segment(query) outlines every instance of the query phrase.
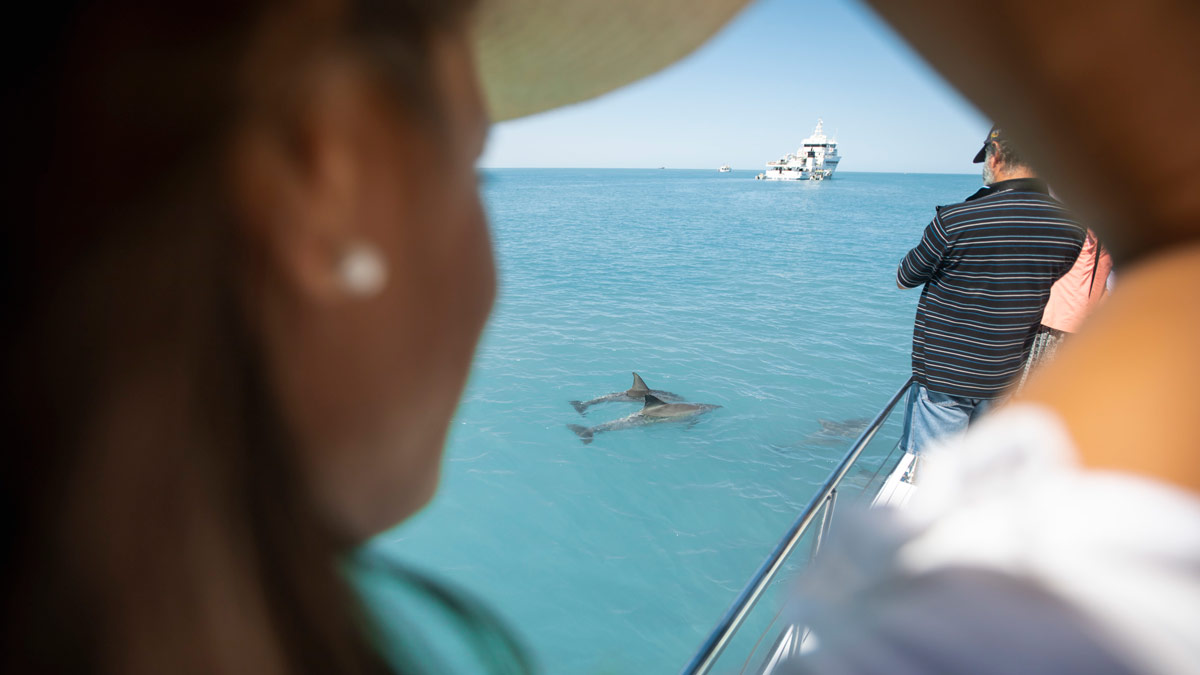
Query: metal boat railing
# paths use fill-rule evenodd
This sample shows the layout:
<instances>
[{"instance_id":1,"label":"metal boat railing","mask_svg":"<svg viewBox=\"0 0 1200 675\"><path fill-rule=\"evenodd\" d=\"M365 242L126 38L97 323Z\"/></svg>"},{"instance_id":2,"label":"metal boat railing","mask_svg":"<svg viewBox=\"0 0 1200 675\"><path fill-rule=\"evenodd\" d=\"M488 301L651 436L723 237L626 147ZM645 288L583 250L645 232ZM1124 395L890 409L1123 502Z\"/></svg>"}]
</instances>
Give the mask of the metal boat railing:
<instances>
[{"instance_id":1,"label":"metal boat railing","mask_svg":"<svg viewBox=\"0 0 1200 675\"><path fill-rule=\"evenodd\" d=\"M914 380L910 377L864 430L778 543L765 561L726 612L692 659L682 671L683 675L701 675L708 673L791 553L818 515L823 513L813 548L815 554L831 523L838 488L864 450L880 429L908 390Z\"/></svg>"}]
</instances>

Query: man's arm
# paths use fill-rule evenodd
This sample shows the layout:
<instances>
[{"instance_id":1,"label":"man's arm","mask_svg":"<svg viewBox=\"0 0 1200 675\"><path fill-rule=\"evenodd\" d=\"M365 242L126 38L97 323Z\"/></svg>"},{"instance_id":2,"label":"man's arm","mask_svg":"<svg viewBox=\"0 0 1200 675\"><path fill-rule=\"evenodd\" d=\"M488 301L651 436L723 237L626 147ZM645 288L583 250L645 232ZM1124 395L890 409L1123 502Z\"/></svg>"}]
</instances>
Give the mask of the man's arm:
<instances>
[{"instance_id":1,"label":"man's arm","mask_svg":"<svg viewBox=\"0 0 1200 675\"><path fill-rule=\"evenodd\" d=\"M897 286L902 289L914 288L928 282L939 267L949 247L948 238L940 222L939 217L935 217L925 230L920 244L908 252L898 267L896 279Z\"/></svg>"}]
</instances>

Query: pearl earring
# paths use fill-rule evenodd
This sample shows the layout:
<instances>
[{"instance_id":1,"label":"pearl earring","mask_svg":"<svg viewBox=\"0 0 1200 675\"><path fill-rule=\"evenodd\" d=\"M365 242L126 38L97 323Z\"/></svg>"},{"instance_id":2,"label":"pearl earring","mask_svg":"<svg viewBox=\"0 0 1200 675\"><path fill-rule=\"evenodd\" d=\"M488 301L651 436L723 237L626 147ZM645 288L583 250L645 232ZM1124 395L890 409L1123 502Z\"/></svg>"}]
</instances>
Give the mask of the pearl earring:
<instances>
[{"instance_id":1,"label":"pearl earring","mask_svg":"<svg viewBox=\"0 0 1200 675\"><path fill-rule=\"evenodd\" d=\"M349 294L362 297L375 295L383 289L387 281L388 271L382 254L378 248L368 243L359 241L348 244L338 262L338 273L343 287Z\"/></svg>"}]
</instances>

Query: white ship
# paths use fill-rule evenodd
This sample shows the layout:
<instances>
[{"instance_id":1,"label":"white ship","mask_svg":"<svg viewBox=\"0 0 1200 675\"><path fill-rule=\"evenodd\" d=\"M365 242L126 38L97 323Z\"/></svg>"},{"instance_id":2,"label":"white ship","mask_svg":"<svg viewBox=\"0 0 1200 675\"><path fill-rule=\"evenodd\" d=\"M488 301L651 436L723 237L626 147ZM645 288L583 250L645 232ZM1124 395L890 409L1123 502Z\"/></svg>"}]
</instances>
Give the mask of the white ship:
<instances>
[{"instance_id":1,"label":"white ship","mask_svg":"<svg viewBox=\"0 0 1200 675\"><path fill-rule=\"evenodd\" d=\"M720 167L719 167L718 171L722 173L727 173L732 171L731 165L725 164Z\"/></svg>"},{"instance_id":2,"label":"white ship","mask_svg":"<svg viewBox=\"0 0 1200 675\"><path fill-rule=\"evenodd\" d=\"M816 127L812 135L804 139L802 145L795 153L791 153L775 161L768 162L766 171L755 177L760 180L820 180L831 178L840 160L837 150L837 141L828 139L823 129L823 120L819 119Z\"/></svg>"}]
</instances>

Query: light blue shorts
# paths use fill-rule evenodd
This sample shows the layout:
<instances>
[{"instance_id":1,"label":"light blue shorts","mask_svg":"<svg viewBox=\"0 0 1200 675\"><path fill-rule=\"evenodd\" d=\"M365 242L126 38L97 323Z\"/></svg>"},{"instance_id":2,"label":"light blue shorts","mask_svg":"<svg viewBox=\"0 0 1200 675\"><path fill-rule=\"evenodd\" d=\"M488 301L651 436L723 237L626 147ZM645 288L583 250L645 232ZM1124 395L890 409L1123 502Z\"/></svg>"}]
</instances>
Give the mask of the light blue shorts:
<instances>
[{"instance_id":1,"label":"light blue shorts","mask_svg":"<svg viewBox=\"0 0 1200 675\"><path fill-rule=\"evenodd\" d=\"M901 449L918 454L932 442L945 436L960 432L994 405L998 399L963 398L931 391L921 383L914 383L909 392L905 413L904 429L900 443Z\"/></svg>"}]
</instances>

